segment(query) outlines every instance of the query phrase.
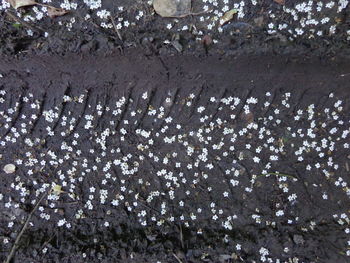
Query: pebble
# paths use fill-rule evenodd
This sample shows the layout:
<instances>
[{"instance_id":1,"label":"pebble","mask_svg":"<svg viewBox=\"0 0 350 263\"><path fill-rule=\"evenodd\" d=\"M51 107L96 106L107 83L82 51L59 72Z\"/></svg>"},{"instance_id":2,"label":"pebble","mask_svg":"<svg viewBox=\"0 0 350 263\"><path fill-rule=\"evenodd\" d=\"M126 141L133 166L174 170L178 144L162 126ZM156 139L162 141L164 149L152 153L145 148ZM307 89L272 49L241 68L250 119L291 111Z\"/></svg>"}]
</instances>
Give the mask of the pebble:
<instances>
[{"instance_id":1,"label":"pebble","mask_svg":"<svg viewBox=\"0 0 350 263\"><path fill-rule=\"evenodd\" d=\"M11 174L15 172L16 168L17 167L13 164L6 164L3 169L6 174Z\"/></svg>"},{"instance_id":2,"label":"pebble","mask_svg":"<svg viewBox=\"0 0 350 263\"><path fill-rule=\"evenodd\" d=\"M300 235L294 235L293 238L294 243L299 245L300 244L304 244L304 238Z\"/></svg>"},{"instance_id":3,"label":"pebble","mask_svg":"<svg viewBox=\"0 0 350 263\"><path fill-rule=\"evenodd\" d=\"M155 10L160 16L165 17L175 17L185 15L190 13L191 7L191 1L189 0L154 0L153 2L153 6Z\"/></svg>"}]
</instances>

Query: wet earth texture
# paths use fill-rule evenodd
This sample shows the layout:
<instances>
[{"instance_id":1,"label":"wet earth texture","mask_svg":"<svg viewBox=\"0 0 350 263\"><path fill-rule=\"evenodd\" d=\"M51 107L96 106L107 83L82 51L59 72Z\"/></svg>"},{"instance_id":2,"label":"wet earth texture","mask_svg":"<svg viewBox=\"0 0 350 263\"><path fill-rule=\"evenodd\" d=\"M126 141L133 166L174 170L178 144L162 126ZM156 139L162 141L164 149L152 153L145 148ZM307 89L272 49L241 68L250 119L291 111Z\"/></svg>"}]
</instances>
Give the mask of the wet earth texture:
<instances>
[{"instance_id":1,"label":"wet earth texture","mask_svg":"<svg viewBox=\"0 0 350 263\"><path fill-rule=\"evenodd\" d=\"M247 56L228 59L215 56L201 57L181 56L148 56L142 51L132 50L107 56L29 56L23 60L4 59L0 64L0 181L0 260L5 260L26 220L31 217L11 262L288 262L348 262L350 257L349 199L350 127L349 102L349 63L343 59L329 60L316 59L305 61L291 57Z\"/></svg>"},{"instance_id":2,"label":"wet earth texture","mask_svg":"<svg viewBox=\"0 0 350 263\"><path fill-rule=\"evenodd\" d=\"M15 10L7 0L0 0L0 52L8 55L33 53L40 54L52 53L58 54L101 51L106 52L124 47L131 47L140 46L146 49L148 53L173 54L214 53L229 55L235 55L243 52L252 54L263 53L268 51L283 54L297 53L306 55L315 54L319 56L341 54L349 56L348 42L350 38L350 18L349 14L350 6L348 0L327 0L323 1L303 0L208 0L192 1L192 7L189 15L184 17L164 18L158 15L153 9L152 0L139 0L135 1L123 0L75 0L71 1L63 0L45 0L37 2L66 10L65 16L50 17L46 6L36 5L21 7ZM232 9L237 12L231 20L225 21L225 14Z\"/></svg>"}]
</instances>

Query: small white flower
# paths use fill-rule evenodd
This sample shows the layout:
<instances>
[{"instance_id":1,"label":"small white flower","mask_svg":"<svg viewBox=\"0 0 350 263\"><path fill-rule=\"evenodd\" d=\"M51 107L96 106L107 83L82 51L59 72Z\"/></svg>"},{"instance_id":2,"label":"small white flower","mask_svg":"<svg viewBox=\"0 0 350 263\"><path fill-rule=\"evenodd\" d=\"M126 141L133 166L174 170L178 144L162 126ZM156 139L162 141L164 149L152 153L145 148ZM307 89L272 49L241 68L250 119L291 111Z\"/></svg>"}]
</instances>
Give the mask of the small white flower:
<instances>
[{"instance_id":1,"label":"small white flower","mask_svg":"<svg viewBox=\"0 0 350 263\"><path fill-rule=\"evenodd\" d=\"M253 156L253 160L255 163L259 163L260 162L260 158L256 156L254 158Z\"/></svg>"},{"instance_id":2,"label":"small white flower","mask_svg":"<svg viewBox=\"0 0 350 263\"><path fill-rule=\"evenodd\" d=\"M284 215L284 211L283 210L279 210L276 212L276 216L283 216Z\"/></svg>"}]
</instances>

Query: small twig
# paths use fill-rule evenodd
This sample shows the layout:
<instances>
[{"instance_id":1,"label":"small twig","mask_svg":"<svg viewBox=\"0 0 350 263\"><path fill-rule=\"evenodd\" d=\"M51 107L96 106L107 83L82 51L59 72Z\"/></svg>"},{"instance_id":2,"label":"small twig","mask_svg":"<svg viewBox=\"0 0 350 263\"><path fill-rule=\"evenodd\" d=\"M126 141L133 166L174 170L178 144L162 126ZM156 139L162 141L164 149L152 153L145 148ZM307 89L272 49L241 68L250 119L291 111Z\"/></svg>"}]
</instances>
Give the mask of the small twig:
<instances>
[{"instance_id":1,"label":"small twig","mask_svg":"<svg viewBox=\"0 0 350 263\"><path fill-rule=\"evenodd\" d=\"M91 20L87 20L91 22L90 23L94 26L99 29L100 29L102 28Z\"/></svg>"},{"instance_id":2,"label":"small twig","mask_svg":"<svg viewBox=\"0 0 350 263\"><path fill-rule=\"evenodd\" d=\"M56 235L56 233L50 237L41 247L41 250L46 247L46 246Z\"/></svg>"},{"instance_id":3,"label":"small twig","mask_svg":"<svg viewBox=\"0 0 350 263\"><path fill-rule=\"evenodd\" d=\"M182 249L184 249L183 235L182 228L181 224L179 225L180 233L180 240Z\"/></svg>"},{"instance_id":4,"label":"small twig","mask_svg":"<svg viewBox=\"0 0 350 263\"><path fill-rule=\"evenodd\" d=\"M287 174L280 173L268 172L269 173L257 175L257 177L260 177L269 175L284 176L294 179L297 179L295 176Z\"/></svg>"},{"instance_id":5,"label":"small twig","mask_svg":"<svg viewBox=\"0 0 350 263\"><path fill-rule=\"evenodd\" d=\"M31 212L28 216L23 226L14 243L9 254L4 262L5 263L10 263L11 260L18 246L18 244L21 238L29 223L32 216L37 209L39 205L42 201L46 195L46 192L45 192L40 199L39 199Z\"/></svg>"},{"instance_id":6,"label":"small twig","mask_svg":"<svg viewBox=\"0 0 350 263\"><path fill-rule=\"evenodd\" d=\"M120 40L123 41L120 31L120 29L119 31L116 25L113 17L111 15L110 17L111 21L114 28Z\"/></svg>"},{"instance_id":7,"label":"small twig","mask_svg":"<svg viewBox=\"0 0 350 263\"><path fill-rule=\"evenodd\" d=\"M125 13L127 10L123 10L123 11L116 12L115 17L114 15L114 19L118 18L121 14ZM129 8L128 10L130 11L132 9Z\"/></svg>"},{"instance_id":8,"label":"small twig","mask_svg":"<svg viewBox=\"0 0 350 263\"><path fill-rule=\"evenodd\" d=\"M142 205L158 213L159 214L161 214L161 212L154 208L146 204L145 201L140 198L138 200L140 201L141 205Z\"/></svg>"},{"instance_id":9,"label":"small twig","mask_svg":"<svg viewBox=\"0 0 350 263\"><path fill-rule=\"evenodd\" d=\"M208 11L204 11L193 13L195 12L190 12L190 13L177 16L168 16L166 17L173 18L183 18L189 16L195 16L204 14L212 12L214 10L206 10Z\"/></svg>"},{"instance_id":10,"label":"small twig","mask_svg":"<svg viewBox=\"0 0 350 263\"><path fill-rule=\"evenodd\" d=\"M172 253L173 255L179 263L183 263L179 257L174 253Z\"/></svg>"},{"instance_id":11,"label":"small twig","mask_svg":"<svg viewBox=\"0 0 350 263\"><path fill-rule=\"evenodd\" d=\"M26 22L22 19L18 17L14 14L11 12L7 10L7 11L4 12L7 14L7 15L18 23L23 25L24 26L28 27L30 29L35 31L44 32L44 30L38 27L35 27Z\"/></svg>"}]
</instances>

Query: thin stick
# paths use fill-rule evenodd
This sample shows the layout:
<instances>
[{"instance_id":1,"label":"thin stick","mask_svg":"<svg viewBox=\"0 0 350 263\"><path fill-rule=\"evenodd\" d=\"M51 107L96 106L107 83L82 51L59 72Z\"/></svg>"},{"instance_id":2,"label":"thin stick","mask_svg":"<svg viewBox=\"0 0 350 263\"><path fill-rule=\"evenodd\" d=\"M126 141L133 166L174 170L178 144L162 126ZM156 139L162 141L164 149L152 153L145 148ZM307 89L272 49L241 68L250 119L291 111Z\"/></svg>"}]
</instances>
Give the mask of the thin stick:
<instances>
[{"instance_id":1,"label":"thin stick","mask_svg":"<svg viewBox=\"0 0 350 263\"><path fill-rule=\"evenodd\" d=\"M173 255L179 263L182 263L181 259L174 253L172 253Z\"/></svg>"},{"instance_id":2,"label":"thin stick","mask_svg":"<svg viewBox=\"0 0 350 263\"><path fill-rule=\"evenodd\" d=\"M180 240L182 249L184 249L183 235L182 228L181 224L179 225L180 231Z\"/></svg>"},{"instance_id":3,"label":"thin stick","mask_svg":"<svg viewBox=\"0 0 350 263\"><path fill-rule=\"evenodd\" d=\"M268 172L269 173L257 175L257 177L260 177L269 175L284 176L295 179L297 179L295 176L287 174L280 173Z\"/></svg>"},{"instance_id":4,"label":"thin stick","mask_svg":"<svg viewBox=\"0 0 350 263\"><path fill-rule=\"evenodd\" d=\"M113 17L111 16L110 16L112 24L120 40L123 41L120 31L118 30Z\"/></svg>"},{"instance_id":5,"label":"thin stick","mask_svg":"<svg viewBox=\"0 0 350 263\"><path fill-rule=\"evenodd\" d=\"M196 16L212 12L214 10L206 10L208 11L204 11L193 13L192 12L190 13L177 16L168 16L166 17L173 18L183 18L189 16Z\"/></svg>"},{"instance_id":6,"label":"thin stick","mask_svg":"<svg viewBox=\"0 0 350 263\"><path fill-rule=\"evenodd\" d=\"M45 249L45 247L56 235L56 233L50 237L41 247L41 251L44 247Z\"/></svg>"},{"instance_id":7,"label":"thin stick","mask_svg":"<svg viewBox=\"0 0 350 263\"><path fill-rule=\"evenodd\" d=\"M37 209L39 205L42 201L46 195L46 191L38 201L33 209L27 218L27 219L16 239L7 258L4 262L5 263L10 263L11 260L15 252L19 242L23 234L27 227L32 216Z\"/></svg>"}]
</instances>

